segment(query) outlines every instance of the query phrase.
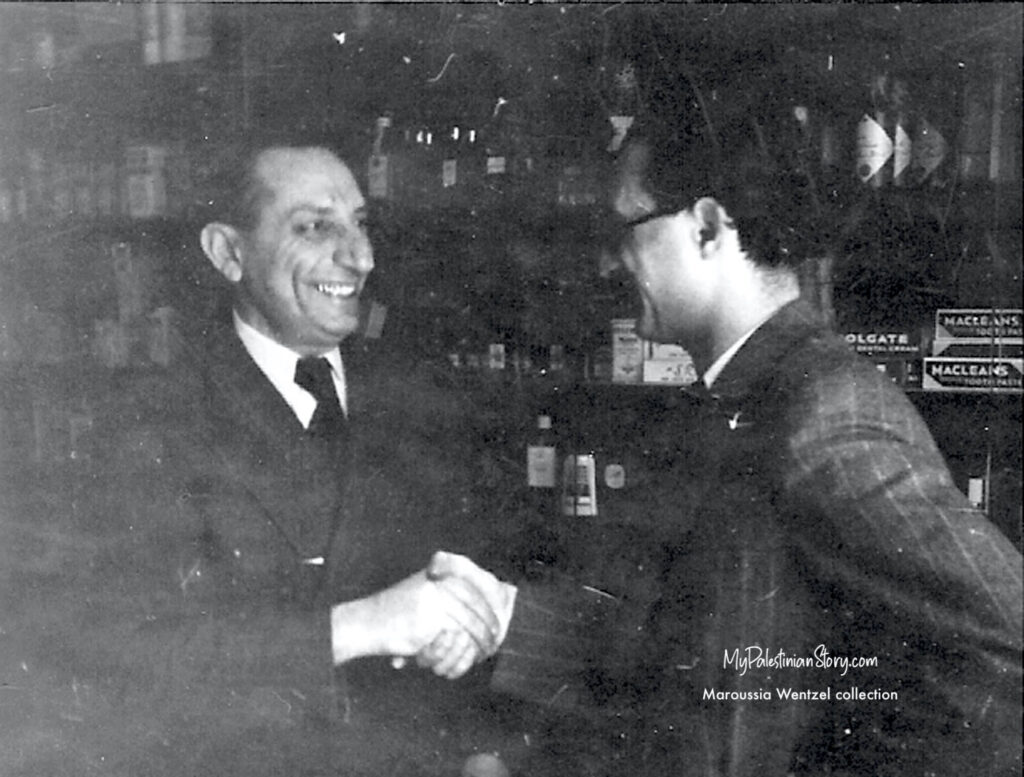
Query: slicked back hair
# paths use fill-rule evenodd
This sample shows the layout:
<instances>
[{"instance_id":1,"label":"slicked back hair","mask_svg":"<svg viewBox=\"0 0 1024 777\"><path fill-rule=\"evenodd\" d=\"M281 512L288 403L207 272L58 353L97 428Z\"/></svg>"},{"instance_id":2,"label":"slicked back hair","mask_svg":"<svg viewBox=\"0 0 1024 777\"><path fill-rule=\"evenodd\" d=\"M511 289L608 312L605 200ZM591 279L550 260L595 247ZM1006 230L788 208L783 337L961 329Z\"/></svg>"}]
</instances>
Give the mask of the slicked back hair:
<instances>
[{"instance_id":1,"label":"slicked back hair","mask_svg":"<svg viewBox=\"0 0 1024 777\"><path fill-rule=\"evenodd\" d=\"M754 110L727 125L701 137L681 136L669 127L650 121L631 129L627 143L645 143L650 151L644 178L645 188L656 198L657 210L666 212L689 208L701 197L712 197L722 204L737 229L742 247L754 262L765 267L795 267L820 248L819 215L810 179L801 169L794 145L800 142L798 125L792 114L769 109Z\"/></svg>"},{"instance_id":2,"label":"slicked back hair","mask_svg":"<svg viewBox=\"0 0 1024 777\"><path fill-rule=\"evenodd\" d=\"M232 144L223 150L214 164L206 183L203 207L205 222L217 221L245 230L253 229L257 223L262 204L270 194L259 173L258 167L262 153L275 149L321 149L342 157L330 140L318 135L298 136L279 133L267 133L252 136Z\"/></svg>"}]
</instances>

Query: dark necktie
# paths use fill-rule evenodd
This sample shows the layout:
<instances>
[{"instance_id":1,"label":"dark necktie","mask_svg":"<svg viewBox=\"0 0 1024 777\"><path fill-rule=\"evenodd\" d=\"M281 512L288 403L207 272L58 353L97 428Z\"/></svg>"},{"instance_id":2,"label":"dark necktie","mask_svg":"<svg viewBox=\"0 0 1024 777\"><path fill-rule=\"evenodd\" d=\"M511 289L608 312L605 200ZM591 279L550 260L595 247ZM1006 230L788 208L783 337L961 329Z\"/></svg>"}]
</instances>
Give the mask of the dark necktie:
<instances>
[{"instance_id":1,"label":"dark necktie","mask_svg":"<svg viewBox=\"0 0 1024 777\"><path fill-rule=\"evenodd\" d=\"M296 366L295 383L310 393L318 401L308 428L309 433L314 436L324 438L333 438L341 436L345 430L346 420L336 392L329 362L323 357L306 356L299 359Z\"/></svg>"}]
</instances>

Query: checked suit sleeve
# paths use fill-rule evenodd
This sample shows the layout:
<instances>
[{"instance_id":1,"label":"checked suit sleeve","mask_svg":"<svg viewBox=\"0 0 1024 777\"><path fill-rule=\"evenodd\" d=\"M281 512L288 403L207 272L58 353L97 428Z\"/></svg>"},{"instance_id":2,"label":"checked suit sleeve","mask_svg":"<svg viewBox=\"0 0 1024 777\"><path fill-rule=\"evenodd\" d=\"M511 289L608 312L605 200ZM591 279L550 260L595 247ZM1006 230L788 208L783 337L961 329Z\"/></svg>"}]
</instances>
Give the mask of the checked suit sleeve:
<instances>
[{"instance_id":1,"label":"checked suit sleeve","mask_svg":"<svg viewBox=\"0 0 1024 777\"><path fill-rule=\"evenodd\" d=\"M604 678L628 676L629 667L608 665L617 663L616 656L627 657L635 654L626 645L643 636L624 625L631 606L618 598L591 587L566 580L553 584L519 584L510 628L500 650L491 678L491 689L547 706L571 710L590 709L599 706L609 691Z\"/></svg>"},{"instance_id":2,"label":"checked suit sleeve","mask_svg":"<svg viewBox=\"0 0 1024 777\"><path fill-rule=\"evenodd\" d=\"M1011 731L1021 713L1021 556L1011 543L981 512L973 509L956 487L926 426L906 397L867 366L856 363L804 383L791 407L789 455L784 476L785 495L793 516L789 532L812 574L820 579L840 613L863 634L865 623L876 623L876 634L894 635L893 641L859 645L868 654L882 652L883 675L895 688L912 676L921 680L915 691L937 700L934 708L922 703L913 713L923 727L991 733L995 762L1011 751L1019 755L1019 730ZM900 648L910 644L927 660L901 664Z\"/></svg>"}]
</instances>

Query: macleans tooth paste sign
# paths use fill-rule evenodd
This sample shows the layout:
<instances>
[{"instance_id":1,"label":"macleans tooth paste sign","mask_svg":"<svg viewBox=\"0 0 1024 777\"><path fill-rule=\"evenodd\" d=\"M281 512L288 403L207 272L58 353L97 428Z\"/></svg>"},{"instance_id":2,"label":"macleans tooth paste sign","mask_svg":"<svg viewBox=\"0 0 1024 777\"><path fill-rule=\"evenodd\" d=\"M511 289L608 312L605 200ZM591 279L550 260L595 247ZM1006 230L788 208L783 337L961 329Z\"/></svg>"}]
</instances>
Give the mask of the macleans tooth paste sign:
<instances>
[{"instance_id":1,"label":"macleans tooth paste sign","mask_svg":"<svg viewBox=\"0 0 1024 777\"><path fill-rule=\"evenodd\" d=\"M936 311L936 338L955 339L977 339L989 342L993 340L1012 340L1020 344L1022 336L1022 323L1024 312L1020 309L978 308L980 309L940 309Z\"/></svg>"},{"instance_id":2,"label":"macleans tooth paste sign","mask_svg":"<svg viewBox=\"0 0 1024 777\"><path fill-rule=\"evenodd\" d=\"M1019 309L980 308L976 309L941 309L936 312L935 337L932 350L935 356L924 359L923 389L935 391L1010 393L1021 393L1024 361L1021 356L1023 311Z\"/></svg>"},{"instance_id":3,"label":"macleans tooth paste sign","mask_svg":"<svg viewBox=\"0 0 1024 777\"><path fill-rule=\"evenodd\" d=\"M1008 357L930 357L924 360L923 389L934 391L1012 393L1022 393L1022 372L1024 372L1024 359Z\"/></svg>"},{"instance_id":4,"label":"macleans tooth paste sign","mask_svg":"<svg viewBox=\"0 0 1024 777\"><path fill-rule=\"evenodd\" d=\"M936 312L935 335L932 351L932 355L986 356L991 355L1016 357L1022 355L1022 321L1024 313L1021 309L941 309ZM983 348L985 352L979 352L978 348Z\"/></svg>"}]
</instances>

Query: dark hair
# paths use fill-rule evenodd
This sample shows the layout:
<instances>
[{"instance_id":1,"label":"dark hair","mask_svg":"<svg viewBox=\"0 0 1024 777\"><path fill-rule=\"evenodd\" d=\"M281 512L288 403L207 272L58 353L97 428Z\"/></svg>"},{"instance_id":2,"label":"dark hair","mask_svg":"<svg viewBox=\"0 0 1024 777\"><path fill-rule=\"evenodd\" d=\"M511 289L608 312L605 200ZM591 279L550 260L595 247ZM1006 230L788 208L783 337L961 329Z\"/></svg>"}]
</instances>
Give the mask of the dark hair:
<instances>
[{"instance_id":1,"label":"dark hair","mask_svg":"<svg viewBox=\"0 0 1024 777\"><path fill-rule=\"evenodd\" d=\"M700 135L687 134L655 121L648 121L630 131L630 143L643 142L648 146L650 155L644 179L647 190L655 197L658 211L666 212L691 207L700 197L711 196L721 203L737 228L741 244L754 262L771 267L796 266L816 250L819 238L817 213L811 182L801 169L793 150L799 128L793 113L773 106L759 110L755 108L722 127L715 127L714 137L707 131Z\"/></svg>"},{"instance_id":2,"label":"dark hair","mask_svg":"<svg viewBox=\"0 0 1024 777\"><path fill-rule=\"evenodd\" d=\"M293 133L264 132L251 135L242 140L223 145L210 165L203 190L202 213L205 222L218 221L244 229L255 228L264 198L270 194L258 172L259 158L265 151L281 148L321 148L336 154L333 142L320 135L307 135L297 136Z\"/></svg>"}]
</instances>

